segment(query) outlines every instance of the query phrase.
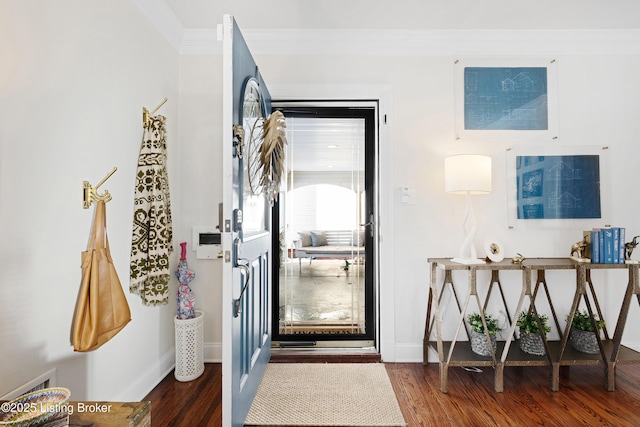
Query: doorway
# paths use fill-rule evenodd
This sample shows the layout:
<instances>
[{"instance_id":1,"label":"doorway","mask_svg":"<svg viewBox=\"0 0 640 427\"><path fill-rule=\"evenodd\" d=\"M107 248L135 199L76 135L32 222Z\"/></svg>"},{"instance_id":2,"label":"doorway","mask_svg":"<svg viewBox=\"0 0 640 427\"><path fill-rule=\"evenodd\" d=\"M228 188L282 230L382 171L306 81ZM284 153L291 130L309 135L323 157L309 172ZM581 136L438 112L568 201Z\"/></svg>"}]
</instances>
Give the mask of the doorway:
<instances>
[{"instance_id":1,"label":"doorway","mask_svg":"<svg viewBox=\"0 0 640 427\"><path fill-rule=\"evenodd\" d=\"M297 346L312 347L375 347L377 316L375 300L377 282L376 251L377 246L376 205L377 102L325 102L273 101L273 109L284 112L287 125L286 177L272 214L274 237L273 256L272 332L274 344L283 347Z\"/></svg>"}]
</instances>

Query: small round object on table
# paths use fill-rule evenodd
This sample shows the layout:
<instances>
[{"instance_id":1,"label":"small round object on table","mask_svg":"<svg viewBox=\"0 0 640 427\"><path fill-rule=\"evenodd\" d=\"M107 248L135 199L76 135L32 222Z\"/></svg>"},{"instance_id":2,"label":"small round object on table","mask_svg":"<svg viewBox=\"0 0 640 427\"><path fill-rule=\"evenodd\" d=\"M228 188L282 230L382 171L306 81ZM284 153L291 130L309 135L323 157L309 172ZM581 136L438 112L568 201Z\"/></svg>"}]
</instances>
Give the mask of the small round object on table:
<instances>
[{"instance_id":1,"label":"small round object on table","mask_svg":"<svg viewBox=\"0 0 640 427\"><path fill-rule=\"evenodd\" d=\"M485 241L484 247L486 255L492 262L501 262L504 258L504 251L503 247L501 243L492 239L490 239Z\"/></svg>"}]
</instances>

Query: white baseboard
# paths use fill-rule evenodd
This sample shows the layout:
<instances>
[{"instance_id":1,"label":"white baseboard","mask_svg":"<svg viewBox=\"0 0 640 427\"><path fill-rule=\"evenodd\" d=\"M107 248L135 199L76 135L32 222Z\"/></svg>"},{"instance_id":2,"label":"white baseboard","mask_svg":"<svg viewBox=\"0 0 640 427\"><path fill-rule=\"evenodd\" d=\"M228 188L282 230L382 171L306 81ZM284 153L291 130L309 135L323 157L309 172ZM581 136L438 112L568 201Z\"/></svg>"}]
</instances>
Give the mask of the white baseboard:
<instances>
[{"instance_id":1,"label":"white baseboard","mask_svg":"<svg viewBox=\"0 0 640 427\"><path fill-rule=\"evenodd\" d=\"M172 349L160 358L156 364L152 366L139 376L137 380L131 383L129 387L113 399L115 401L140 401L161 381L175 368L175 350ZM384 362L409 363L423 363L423 348L421 343L397 343L395 346L395 360L387 360ZM212 343L204 343L203 348L205 363L222 363L222 344L218 342ZM429 351L429 362L433 363L437 362L437 354L431 348ZM624 345L640 352L640 343L634 342L632 343L624 343Z\"/></svg>"},{"instance_id":2,"label":"white baseboard","mask_svg":"<svg viewBox=\"0 0 640 427\"><path fill-rule=\"evenodd\" d=\"M395 350L395 360L388 362L405 363L422 363L423 357L423 349L422 344L408 343L396 343Z\"/></svg>"},{"instance_id":3,"label":"white baseboard","mask_svg":"<svg viewBox=\"0 0 640 427\"><path fill-rule=\"evenodd\" d=\"M175 367L175 349L172 349L160 358L157 363L151 366L144 372L125 390L113 399L115 401L140 401L160 383ZM205 363L221 363L222 359L222 347L221 343L203 343L203 355Z\"/></svg>"},{"instance_id":4,"label":"white baseboard","mask_svg":"<svg viewBox=\"0 0 640 427\"><path fill-rule=\"evenodd\" d=\"M132 382L130 386L113 399L113 401L129 402L136 401L140 401L160 383L175 367L175 349L171 349L160 358L157 363L151 366L136 379Z\"/></svg>"},{"instance_id":5,"label":"white baseboard","mask_svg":"<svg viewBox=\"0 0 640 427\"><path fill-rule=\"evenodd\" d=\"M204 356L203 354L205 363L222 363L222 342L214 342L212 343L204 343L204 349L203 347Z\"/></svg>"}]
</instances>

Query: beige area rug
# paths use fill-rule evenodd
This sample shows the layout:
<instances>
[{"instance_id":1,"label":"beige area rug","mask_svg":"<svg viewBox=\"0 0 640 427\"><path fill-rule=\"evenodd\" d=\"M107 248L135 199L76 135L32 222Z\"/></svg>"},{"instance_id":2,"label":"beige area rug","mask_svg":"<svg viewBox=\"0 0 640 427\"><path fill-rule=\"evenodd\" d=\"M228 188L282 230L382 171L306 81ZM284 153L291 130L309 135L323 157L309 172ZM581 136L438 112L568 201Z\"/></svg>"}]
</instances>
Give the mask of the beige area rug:
<instances>
[{"instance_id":1,"label":"beige area rug","mask_svg":"<svg viewBox=\"0 0 640 427\"><path fill-rule=\"evenodd\" d=\"M274 363L268 365L264 376L245 423L249 425L306 426L402 426L406 425L384 365L380 363L357 363L353 364L337 363Z\"/></svg>"}]
</instances>

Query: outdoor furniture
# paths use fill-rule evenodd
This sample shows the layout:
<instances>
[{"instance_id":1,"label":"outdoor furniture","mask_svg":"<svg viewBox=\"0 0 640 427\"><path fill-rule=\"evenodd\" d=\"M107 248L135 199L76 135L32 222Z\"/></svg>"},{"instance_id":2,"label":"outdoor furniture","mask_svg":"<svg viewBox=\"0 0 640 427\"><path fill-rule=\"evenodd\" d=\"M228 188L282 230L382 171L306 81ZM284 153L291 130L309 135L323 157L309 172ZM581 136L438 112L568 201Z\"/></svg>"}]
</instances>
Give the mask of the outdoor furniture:
<instances>
[{"instance_id":1,"label":"outdoor furniture","mask_svg":"<svg viewBox=\"0 0 640 427\"><path fill-rule=\"evenodd\" d=\"M364 255L364 231L350 230L318 230L316 231L306 231L298 232L300 238L294 242L296 251L295 251L301 270L301 262L302 258L309 258L309 263L316 258L341 259L351 259Z\"/></svg>"}]
</instances>

